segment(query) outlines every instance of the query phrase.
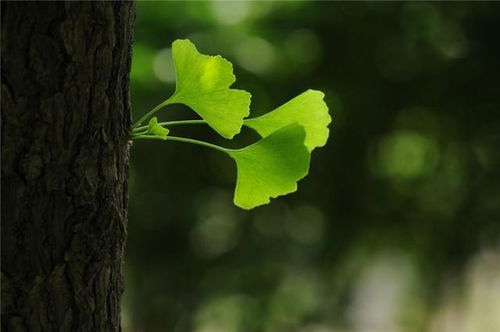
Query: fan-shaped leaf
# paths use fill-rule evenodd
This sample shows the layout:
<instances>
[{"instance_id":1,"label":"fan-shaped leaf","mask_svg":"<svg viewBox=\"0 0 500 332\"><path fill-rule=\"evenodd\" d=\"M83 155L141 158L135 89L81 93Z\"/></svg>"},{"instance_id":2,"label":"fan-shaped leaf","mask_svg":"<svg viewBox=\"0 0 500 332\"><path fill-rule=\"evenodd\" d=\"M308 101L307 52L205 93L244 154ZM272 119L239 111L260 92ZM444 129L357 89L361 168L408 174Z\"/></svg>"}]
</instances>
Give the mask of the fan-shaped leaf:
<instances>
[{"instance_id":1,"label":"fan-shaped leaf","mask_svg":"<svg viewBox=\"0 0 500 332\"><path fill-rule=\"evenodd\" d=\"M175 40L172 46L172 51L176 74L176 90L173 96L169 99L170 103L181 103L187 105L195 111L215 130L225 138L231 138L240 132L244 117L248 116L251 96L247 91L228 88L235 82L232 64L220 56L208 56L199 53L194 45L188 40Z\"/></svg>"},{"instance_id":2,"label":"fan-shaped leaf","mask_svg":"<svg viewBox=\"0 0 500 332\"><path fill-rule=\"evenodd\" d=\"M234 198L234 203L241 208L250 209L263 204L269 203L270 199L296 191L297 187L297 181L306 176L309 168L310 154L304 144L305 132L302 126L294 123L278 130L254 144L240 150L229 150L229 154L236 162L238 175Z\"/></svg>"},{"instance_id":3,"label":"fan-shaped leaf","mask_svg":"<svg viewBox=\"0 0 500 332\"><path fill-rule=\"evenodd\" d=\"M278 129L292 123L297 122L305 128L306 133L305 144L310 152L315 148L325 145L328 138L329 132L328 126L331 121L327 106L323 100L324 95L321 91L313 90L307 90L276 109L259 117L245 120L243 124L257 131L262 137L266 137Z\"/></svg>"}]
</instances>

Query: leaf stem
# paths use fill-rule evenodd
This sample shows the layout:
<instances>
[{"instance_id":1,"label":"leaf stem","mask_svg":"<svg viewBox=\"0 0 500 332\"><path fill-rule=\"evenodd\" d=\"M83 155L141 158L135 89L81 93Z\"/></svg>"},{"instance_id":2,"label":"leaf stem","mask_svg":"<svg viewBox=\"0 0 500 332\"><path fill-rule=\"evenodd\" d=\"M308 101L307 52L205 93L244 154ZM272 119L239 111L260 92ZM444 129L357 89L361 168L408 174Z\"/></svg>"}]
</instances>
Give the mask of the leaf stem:
<instances>
[{"instance_id":1,"label":"leaf stem","mask_svg":"<svg viewBox=\"0 0 500 332\"><path fill-rule=\"evenodd\" d=\"M158 136L150 135L145 135L141 134L139 135L133 135L131 138L132 140L143 139L161 140L165 140L165 138L162 138Z\"/></svg>"},{"instance_id":2,"label":"leaf stem","mask_svg":"<svg viewBox=\"0 0 500 332\"><path fill-rule=\"evenodd\" d=\"M231 150L217 145L202 141L188 138L172 136L168 136L164 138L158 137L159 136L147 135L137 135L132 137L134 139L150 139L167 140L176 141L193 144L202 146L206 147L223 152L227 153Z\"/></svg>"},{"instance_id":3,"label":"leaf stem","mask_svg":"<svg viewBox=\"0 0 500 332\"><path fill-rule=\"evenodd\" d=\"M157 124L161 126L166 126L166 127L170 126L181 125L200 124L204 124L207 122L204 120L201 119L197 120L183 120L175 121L161 122ZM138 127L134 127L133 130L134 132L146 129L149 127L147 126L140 126Z\"/></svg>"},{"instance_id":4,"label":"leaf stem","mask_svg":"<svg viewBox=\"0 0 500 332\"><path fill-rule=\"evenodd\" d=\"M173 97L171 97L159 104L152 109L138 120L132 127L133 130L137 128L139 126L147 119L159 110L164 107L170 104L171 102L171 98Z\"/></svg>"},{"instance_id":5,"label":"leaf stem","mask_svg":"<svg viewBox=\"0 0 500 332\"><path fill-rule=\"evenodd\" d=\"M132 135L132 136L143 135L148 134L147 125L146 128L139 130L133 130Z\"/></svg>"}]
</instances>

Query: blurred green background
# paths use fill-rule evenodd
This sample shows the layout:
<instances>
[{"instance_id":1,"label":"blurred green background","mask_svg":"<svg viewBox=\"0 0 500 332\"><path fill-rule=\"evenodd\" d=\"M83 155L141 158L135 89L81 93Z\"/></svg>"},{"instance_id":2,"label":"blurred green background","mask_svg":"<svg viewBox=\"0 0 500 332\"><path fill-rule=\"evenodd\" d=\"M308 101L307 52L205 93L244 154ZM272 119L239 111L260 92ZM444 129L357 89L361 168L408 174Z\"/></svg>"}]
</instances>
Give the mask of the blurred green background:
<instances>
[{"instance_id":1,"label":"blurred green background","mask_svg":"<svg viewBox=\"0 0 500 332\"><path fill-rule=\"evenodd\" d=\"M237 80L234 87L252 92L252 114L266 113L310 87L324 91L333 117L328 146L314 151L309 176L299 183L299 191L248 212L231 205L236 169L228 156L199 147L172 142L138 141L131 149L129 235L127 250L123 323L125 331L202 331L289 331L318 332L341 331L414 331L487 332L500 331L500 86L499 3L439 3L435 2L365 3L285 1L137 2L131 93L135 119L171 95L175 87L170 48L172 40L189 37L203 54L221 54L234 63ZM257 137L247 129L236 143L226 142L205 126L175 127L173 133L231 146L242 146ZM196 118L193 111L176 105L159 113L162 120Z\"/></svg>"}]
</instances>

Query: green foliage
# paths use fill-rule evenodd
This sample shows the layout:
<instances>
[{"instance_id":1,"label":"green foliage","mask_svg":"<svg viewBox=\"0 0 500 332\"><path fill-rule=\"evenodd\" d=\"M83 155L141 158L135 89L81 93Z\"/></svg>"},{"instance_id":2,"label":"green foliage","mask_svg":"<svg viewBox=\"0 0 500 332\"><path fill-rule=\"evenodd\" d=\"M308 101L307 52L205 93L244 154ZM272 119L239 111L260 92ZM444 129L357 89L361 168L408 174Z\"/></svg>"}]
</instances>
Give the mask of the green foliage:
<instances>
[{"instance_id":1,"label":"green foliage","mask_svg":"<svg viewBox=\"0 0 500 332\"><path fill-rule=\"evenodd\" d=\"M159 125L158 126L158 121L157 117L153 117L149 122L148 127L147 133L148 133L155 136L165 140L170 130L166 128Z\"/></svg>"},{"instance_id":2,"label":"green foliage","mask_svg":"<svg viewBox=\"0 0 500 332\"><path fill-rule=\"evenodd\" d=\"M268 199L296 191L297 187L297 181L307 175L310 161L310 155L304 144L305 132L303 127L294 123L275 131L268 136L254 144L242 149L229 152L230 156L236 161L238 173L234 199L234 203L241 208L250 209L263 204L270 203Z\"/></svg>"},{"instance_id":3,"label":"green foliage","mask_svg":"<svg viewBox=\"0 0 500 332\"><path fill-rule=\"evenodd\" d=\"M235 81L232 64L219 56L208 56L199 53L194 45L188 40L176 40L172 46L172 54L176 72L176 89L173 95L147 113L132 128L132 139L157 139L178 141L200 145L224 152L235 160L237 167L237 181L234 198L234 204L247 210L268 203L270 199L296 191L298 181L307 175L309 167L311 151L315 148L325 145L329 134L328 125L331 121L327 106L323 100L324 95L321 91L308 90L273 111L256 118L243 120L248 116L251 96L248 92L229 88ZM258 132L262 139L251 145L237 150L228 149L209 143L188 138L170 136L167 126L206 123L224 138L230 139L240 132L243 124ZM175 103L181 103L188 106L201 116L203 120L190 120L159 123L156 117L152 117L147 126L140 126L144 121L165 106Z\"/></svg>"},{"instance_id":4,"label":"green foliage","mask_svg":"<svg viewBox=\"0 0 500 332\"><path fill-rule=\"evenodd\" d=\"M259 117L245 120L243 124L257 131L262 137L266 137L278 129L293 123L297 123L303 126L306 132L305 145L310 152L317 147L325 146L329 133L328 125L331 121L327 106L323 100L324 95L321 91L311 90L307 90L276 109Z\"/></svg>"},{"instance_id":5,"label":"green foliage","mask_svg":"<svg viewBox=\"0 0 500 332\"><path fill-rule=\"evenodd\" d=\"M248 116L251 96L249 92L229 88L235 81L232 64L220 56L209 56L200 54L194 45L188 40L176 40L172 46L172 51L176 74L176 90L173 96L169 98L171 103L181 103L190 107L195 111L215 130L224 137L230 139L240 132L244 118Z\"/></svg>"}]
</instances>

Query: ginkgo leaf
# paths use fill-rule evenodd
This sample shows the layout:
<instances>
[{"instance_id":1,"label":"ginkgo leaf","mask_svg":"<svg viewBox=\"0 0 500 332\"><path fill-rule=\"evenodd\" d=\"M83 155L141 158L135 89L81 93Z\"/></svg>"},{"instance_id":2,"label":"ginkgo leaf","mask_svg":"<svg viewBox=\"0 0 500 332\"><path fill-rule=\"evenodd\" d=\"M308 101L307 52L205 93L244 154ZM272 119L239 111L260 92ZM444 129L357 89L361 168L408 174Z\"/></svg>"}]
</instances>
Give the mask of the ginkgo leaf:
<instances>
[{"instance_id":1,"label":"ginkgo leaf","mask_svg":"<svg viewBox=\"0 0 500 332\"><path fill-rule=\"evenodd\" d=\"M176 90L173 96L169 99L169 103L181 103L187 105L200 115L212 128L225 138L231 138L240 132L244 118L248 116L251 96L247 91L228 88L235 82L232 64L220 56L208 56L199 53L194 44L187 40L175 40L172 46L173 59L176 72Z\"/></svg>"},{"instance_id":2,"label":"ginkgo leaf","mask_svg":"<svg viewBox=\"0 0 500 332\"><path fill-rule=\"evenodd\" d=\"M158 125L158 121L157 117L152 117L148 124L148 133L153 134L151 135L157 136L161 138L166 139L167 135L168 135L169 131L168 129Z\"/></svg>"},{"instance_id":3,"label":"ginkgo leaf","mask_svg":"<svg viewBox=\"0 0 500 332\"><path fill-rule=\"evenodd\" d=\"M328 126L331 120L326 103L323 101L324 95L321 91L313 90L307 90L276 109L259 117L245 120L243 124L257 131L262 137L266 137L278 129L294 122L298 123L304 127L306 132L305 145L311 152L315 147L320 147L325 145L329 135L329 131Z\"/></svg>"},{"instance_id":4,"label":"ginkgo leaf","mask_svg":"<svg viewBox=\"0 0 500 332\"><path fill-rule=\"evenodd\" d=\"M239 150L228 150L229 155L237 162L237 182L234 197L234 204L245 209L250 209L263 204L269 203L270 199L293 192L297 190L297 181L306 176L308 172L310 159L310 153L304 145L305 133L304 128L297 124L292 124L278 130L254 144Z\"/></svg>"}]
</instances>

